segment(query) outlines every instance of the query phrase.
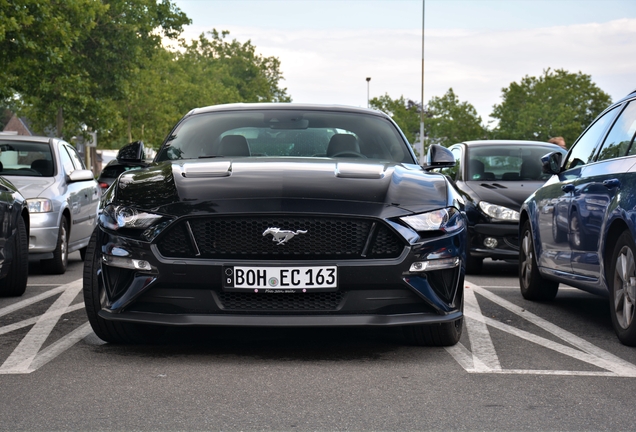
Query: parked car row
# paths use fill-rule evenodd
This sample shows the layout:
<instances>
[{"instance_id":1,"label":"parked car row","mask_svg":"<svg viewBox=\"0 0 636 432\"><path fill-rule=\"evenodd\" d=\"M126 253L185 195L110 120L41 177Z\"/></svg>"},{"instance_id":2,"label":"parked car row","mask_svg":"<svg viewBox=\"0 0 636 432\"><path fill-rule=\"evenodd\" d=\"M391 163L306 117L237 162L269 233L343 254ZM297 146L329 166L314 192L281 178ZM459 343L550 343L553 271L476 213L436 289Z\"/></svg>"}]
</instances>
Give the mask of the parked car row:
<instances>
[{"instance_id":1,"label":"parked car row","mask_svg":"<svg viewBox=\"0 0 636 432\"><path fill-rule=\"evenodd\" d=\"M144 161L143 142L130 143L100 174L99 187L73 148L62 140L31 137L0 137L0 175L12 180L1 182L4 221L1 239L0 295L20 295L27 281L23 274L25 250L49 272L64 272L69 251L79 250L86 263L84 294L89 320L98 336L110 342L140 341L158 325L400 325L413 343L452 346L461 336L464 273L480 273L484 258L518 260L521 295L528 300L553 300L561 282L609 298L611 319L620 342L636 347L636 191L632 179L636 166L636 91L602 112L567 151L556 145L535 141L466 141L449 147L431 146L424 167L418 167L410 145L389 117L370 110L325 106L278 104L228 105L193 110L174 127L152 163ZM104 192L98 211L99 188Z\"/></svg>"}]
</instances>

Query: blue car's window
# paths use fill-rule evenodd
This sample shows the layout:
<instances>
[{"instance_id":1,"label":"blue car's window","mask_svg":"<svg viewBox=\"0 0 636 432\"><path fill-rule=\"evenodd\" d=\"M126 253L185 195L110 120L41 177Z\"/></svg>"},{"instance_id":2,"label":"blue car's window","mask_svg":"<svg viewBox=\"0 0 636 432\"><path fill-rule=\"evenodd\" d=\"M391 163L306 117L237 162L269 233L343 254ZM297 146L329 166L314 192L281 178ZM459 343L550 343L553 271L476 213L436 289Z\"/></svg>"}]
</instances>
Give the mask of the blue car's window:
<instances>
[{"instance_id":1,"label":"blue car's window","mask_svg":"<svg viewBox=\"0 0 636 432\"><path fill-rule=\"evenodd\" d=\"M599 154L598 160L605 160L625 156L629 150L636 151L630 149L630 145L633 141L636 133L636 102L630 102L620 115L611 130L604 142Z\"/></svg>"},{"instance_id":2,"label":"blue car's window","mask_svg":"<svg viewBox=\"0 0 636 432\"><path fill-rule=\"evenodd\" d=\"M213 112L197 114L185 119L167 140L157 156L157 160L191 159L215 157L333 157L355 158L410 163L415 162L408 148L408 144L389 120L378 116L358 113L303 110L246 110L227 112Z\"/></svg>"},{"instance_id":3,"label":"blue car's window","mask_svg":"<svg viewBox=\"0 0 636 432\"><path fill-rule=\"evenodd\" d=\"M54 175L55 168L49 143L43 143L23 141L2 141L0 138L0 175L7 176L18 176L49 177Z\"/></svg>"},{"instance_id":4,"label":"blue car's window","mask_svg":"<svg viewBox=\"0 0 636 432\"><path fill-rule=\"evenodd\" d=\"M587 129L570 150L565 165L566 170L574 168L588 163L592 161L599 141L618 111L614 108L598 119L592 126Z\"/></svg>"}]
</instances>

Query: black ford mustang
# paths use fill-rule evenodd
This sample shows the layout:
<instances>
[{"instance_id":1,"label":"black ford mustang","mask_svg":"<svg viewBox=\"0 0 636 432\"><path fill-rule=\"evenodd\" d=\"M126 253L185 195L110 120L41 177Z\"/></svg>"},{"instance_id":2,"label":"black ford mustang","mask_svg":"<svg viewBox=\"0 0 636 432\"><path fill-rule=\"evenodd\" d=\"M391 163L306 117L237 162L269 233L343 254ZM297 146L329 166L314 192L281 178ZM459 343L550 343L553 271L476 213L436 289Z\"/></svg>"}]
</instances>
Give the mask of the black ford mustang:
<instances>
[{"instance_id":1,"label":"black ford mustang","mask_svg":"<svg viewBox=\"0 0 636 432\"><path fill-rule=\"evenodd\" d=\"M169 325L224 326L403 326L407 337L418 345L453 345L459 340L462 331L466 225L462 201L443 175L427 172L417 165L412 149L394 122L385 114L365 109L289 104L237 104L194 109L173 128L150 167L123 173L102 198L99 221L87 251L84 276L84 296L88 318L97 336L109 342L138 342L154 334L158 328ZM446 149L432 145L426 168L450 166L456 162Z\"/></svg>"}]
</instances>

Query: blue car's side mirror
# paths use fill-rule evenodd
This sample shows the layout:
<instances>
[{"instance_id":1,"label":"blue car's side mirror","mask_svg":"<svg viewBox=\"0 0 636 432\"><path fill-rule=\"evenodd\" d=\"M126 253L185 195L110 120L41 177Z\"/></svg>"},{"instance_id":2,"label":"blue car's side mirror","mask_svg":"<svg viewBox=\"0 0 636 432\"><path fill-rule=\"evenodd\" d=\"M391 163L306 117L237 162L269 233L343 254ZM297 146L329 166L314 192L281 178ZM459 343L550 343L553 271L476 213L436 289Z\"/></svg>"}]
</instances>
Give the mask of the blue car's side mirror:
<instances>
[{"instance_id":1,"label":"blue car's side mirror","mask_svg":"<svg viewBox=\"0 0 636 432\"><path fill-rule=\"evenodd\" d=\"M557 174L561 172L561 167L563 158L563 154L560 152L554 152L544 155L541 159L543 172L551 174Z\"/></svg>"}]
</instances>

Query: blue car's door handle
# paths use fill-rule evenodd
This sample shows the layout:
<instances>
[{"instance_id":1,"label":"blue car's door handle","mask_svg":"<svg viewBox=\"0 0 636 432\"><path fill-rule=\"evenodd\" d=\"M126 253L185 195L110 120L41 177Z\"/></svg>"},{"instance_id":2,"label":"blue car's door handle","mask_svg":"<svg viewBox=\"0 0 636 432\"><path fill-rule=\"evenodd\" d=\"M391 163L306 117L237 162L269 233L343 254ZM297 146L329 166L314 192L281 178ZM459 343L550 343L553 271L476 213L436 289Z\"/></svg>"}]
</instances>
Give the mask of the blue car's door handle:
<instances>
[{"instance_id":1,"label":"blue car's door handle","mask_svg":"<svg viewBox=\"0 0 636 432\"><path fill-rule=\"evenodd\" d=\"M573 184L567 184L561 187L561 188L563 192L568 193L573 192L575 188Z\"/></svg>"},{"instance_id":2,"label":"blue car's door handle","mask_svg":"<svg viewBox=\"0 0 636 432\"><path fill-rule=\"evenodd\" d=\"M621 189L620 188L621 185L619 180L617 179L609 179L604 181L603 180L603 184L606 188L610 189L615 188Z\"/></svg>"}]
</instances>

